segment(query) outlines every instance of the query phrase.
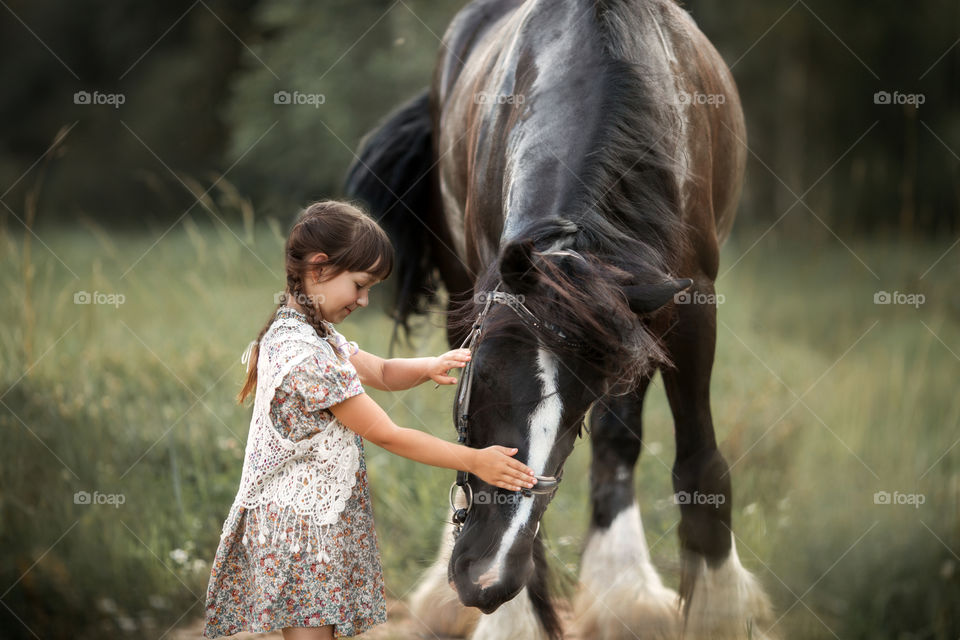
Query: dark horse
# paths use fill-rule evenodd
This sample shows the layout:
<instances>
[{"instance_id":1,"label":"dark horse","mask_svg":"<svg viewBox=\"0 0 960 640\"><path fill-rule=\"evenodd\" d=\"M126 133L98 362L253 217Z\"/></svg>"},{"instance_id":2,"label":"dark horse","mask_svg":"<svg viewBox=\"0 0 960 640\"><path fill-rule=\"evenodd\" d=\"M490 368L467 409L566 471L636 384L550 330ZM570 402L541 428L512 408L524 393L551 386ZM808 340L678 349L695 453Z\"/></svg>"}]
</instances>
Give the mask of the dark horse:
<instances>
[{"instance_id":1,"label":"dark horse","mask_svg":"<svg viewBox=\"0 0 960 640\"><path fill-rule=\"evenodd\" d=\"M498 289L522 302L523 310L492 304L475 350L467 441L478 448L494 443L520 448L518 456L542 476L560 476L588 411L592 446L590 531L583 553L575 619L583 638L655 637L758 638L770 604L738 559L731 529L731 488L727 465L717 448L709 396L716 330L714 291L719 249L733 222L745 165L745 126L736 87L722 59L687 13L670 0L475 0L458 13L446 33L431 88L396 110L366 138L346 181L348 194L363 201L393 237L398 253L397 322L425 309L442 284L450 294L449 342L460 345L490 291ZM469 476L472 501L456 540L447 535L440 557L413 601L413 612L437 633L463 632L474 624L473 638L560 637L560 621L547 595L545 550L538 526L553 494L510 494ZM645 391L659 369L675 422L676 455L672 476L681 518L678 530L682 551L679 594L664 586L649 559L635 494L634 468L642 446L641 412ZM461 603L489 615L471 621Z\"/></svg>"}]
</instances>

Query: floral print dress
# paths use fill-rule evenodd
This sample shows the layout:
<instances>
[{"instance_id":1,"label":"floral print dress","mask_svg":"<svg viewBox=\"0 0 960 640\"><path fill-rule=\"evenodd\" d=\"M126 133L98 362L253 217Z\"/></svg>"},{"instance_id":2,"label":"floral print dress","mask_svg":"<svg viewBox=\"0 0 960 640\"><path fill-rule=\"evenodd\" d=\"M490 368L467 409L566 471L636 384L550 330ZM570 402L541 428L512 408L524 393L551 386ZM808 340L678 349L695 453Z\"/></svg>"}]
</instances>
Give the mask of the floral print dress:
<instances>
[{"instance_id":1,"label":"floral print dress","mask_svg":"<svg viewBox=\"0 0 960 640\"><path fill-rule=\"evenodd\" d=\"M230 534L222 538L213 563L206 598L205 638L214 638L243 632L267 632L289 627L316 627L334 624L334 637L355 636L386 620L385 593L361 436L355 435L360 454L355 487L338 521L329 531L330 563L320 564L315 554L295 552L268 545L241 544L245 534L252 539L258 535L257 516L263 510L244 510ZM271 402L271 420L280 435L293 441L305 440L336 420L328 408L364 391L354 368L348 360L340 361L331 349L309 357L288 372ZM357 349L327 323L327 327L342 353ZM285 305L278 310L275 318L295 318L306 323L306 315ZM266 516L275 522L277 510L272 502L265 509ZM315 534L311 540L313 547L319 546ZM294 526L289 524L287 531L292 533Z\"/></svg>"}]
</instances>

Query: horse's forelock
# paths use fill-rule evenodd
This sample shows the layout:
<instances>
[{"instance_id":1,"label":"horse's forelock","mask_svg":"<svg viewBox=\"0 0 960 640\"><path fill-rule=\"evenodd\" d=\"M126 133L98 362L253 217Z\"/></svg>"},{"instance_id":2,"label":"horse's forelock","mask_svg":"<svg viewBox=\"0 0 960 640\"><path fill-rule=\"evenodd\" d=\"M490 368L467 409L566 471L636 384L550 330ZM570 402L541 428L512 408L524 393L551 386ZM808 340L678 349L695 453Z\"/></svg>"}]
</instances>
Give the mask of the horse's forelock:
<instances>
[{"instance_id":1,"label":"horse's forelock","mask_svg":"<svg viewBox=\"0 0 960 640\"><path fill-rule=\"evenodd\" d=\"M592 369L596 376L628 387L658 364L668 361L658 341L630 309L622 287L633 275L620 266L588 253L565 254L562 250L552 255L536 254L532 267L537 276L537 287L523 297L524 304L543 325L534 334L535 339L557 355L573 357ZM507 334L521 341L530 335L514 312L490 314L484 325L483 337ZM452 316L462 332L470 329L483 305L484 297L476 295L456 307ZM494 265L477 280L476 293L492 291L499 281L499 269Z\"/></svg>"}]
</instances>

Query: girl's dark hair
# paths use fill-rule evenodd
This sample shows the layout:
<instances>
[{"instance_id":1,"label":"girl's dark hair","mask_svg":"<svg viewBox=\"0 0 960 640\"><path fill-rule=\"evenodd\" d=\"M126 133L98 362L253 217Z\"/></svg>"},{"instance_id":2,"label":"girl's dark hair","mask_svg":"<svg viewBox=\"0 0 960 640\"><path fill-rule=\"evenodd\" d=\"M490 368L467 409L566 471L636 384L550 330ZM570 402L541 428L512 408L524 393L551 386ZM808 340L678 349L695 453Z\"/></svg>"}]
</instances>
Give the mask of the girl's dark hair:
<instances>
[{"instance_id":1,"label":"girl's dark hair","mask_svg":"<svg viewBox=\"0 0 960 640\"><path fill-rule=\"evenodd\" d=\"M254 344L247 364L246 381L236 399L241 405L248 395L256 389L258 361L260 342L273 321L277 310L286 303L291 295L305 311L308 321L322 338L327 338L329 333L319 312L305 293L303 283L307 277L311 277L318 267L308 260L314 254L324 252L329 258L320 265L324 274L322 281L328 280L346 271L366 271L381 281L390 275L394 261L394 251L388 237L375 221L352 203L329 200L312 203L301 211L287 238L285 250L286 289L278 304L261 330Z\"/></svg>"}]
</instances>

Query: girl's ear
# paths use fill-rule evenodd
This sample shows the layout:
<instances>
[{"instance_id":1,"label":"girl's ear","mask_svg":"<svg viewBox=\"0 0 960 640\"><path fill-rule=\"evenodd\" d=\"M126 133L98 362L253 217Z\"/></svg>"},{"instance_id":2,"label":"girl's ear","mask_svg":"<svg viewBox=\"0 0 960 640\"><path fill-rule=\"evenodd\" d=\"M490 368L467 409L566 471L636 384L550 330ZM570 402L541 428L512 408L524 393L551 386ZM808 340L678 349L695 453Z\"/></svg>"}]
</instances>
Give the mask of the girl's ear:
<instances>
[{"instance_id":1,"label":"girl's ear","mask_svg":"<svg viewBox=\"0 0 960 640\"><path fill-rule=\"evenodd\" d=\"M307 270L315 282L319 279L323 269L322 265L329 259L328 255L322 252L318 252L308 256L308 261L312 266Z\"/></svg>"}]
</instances>

